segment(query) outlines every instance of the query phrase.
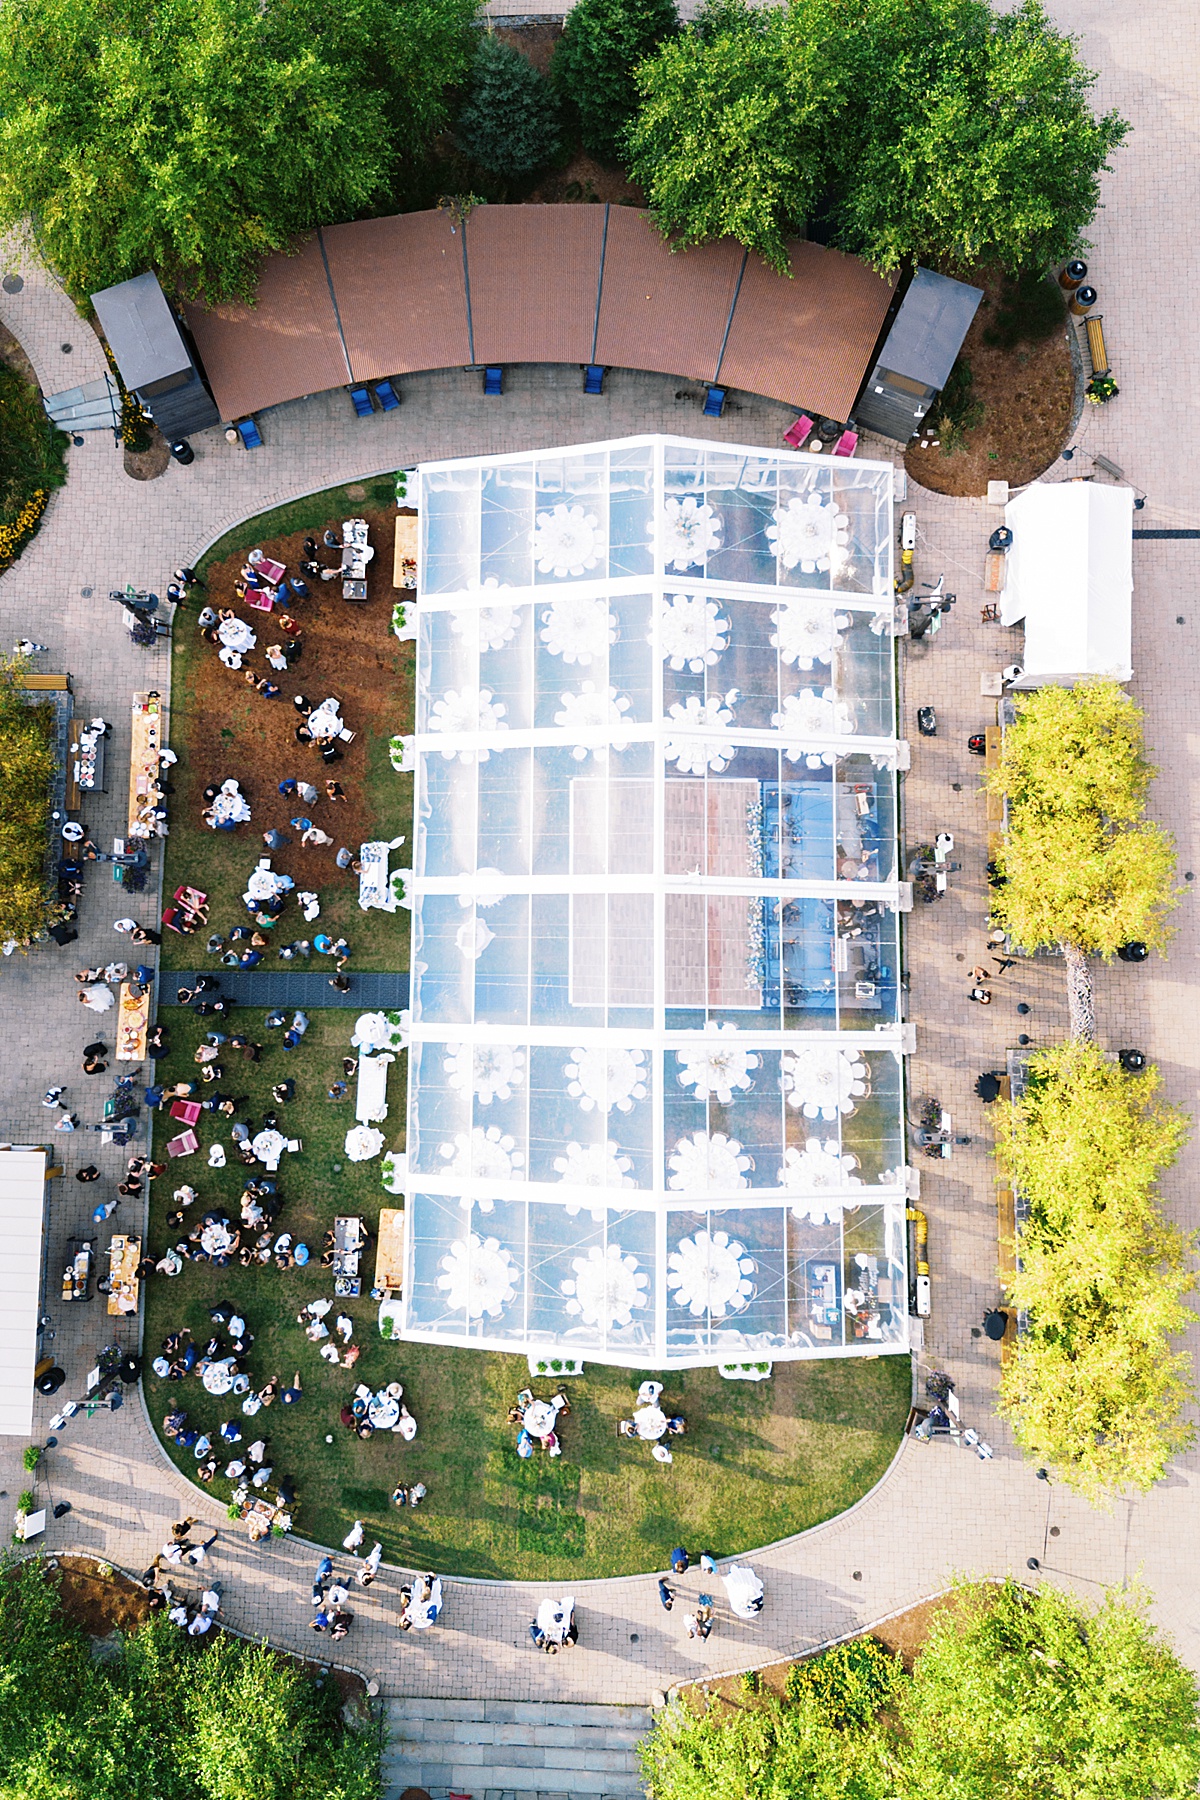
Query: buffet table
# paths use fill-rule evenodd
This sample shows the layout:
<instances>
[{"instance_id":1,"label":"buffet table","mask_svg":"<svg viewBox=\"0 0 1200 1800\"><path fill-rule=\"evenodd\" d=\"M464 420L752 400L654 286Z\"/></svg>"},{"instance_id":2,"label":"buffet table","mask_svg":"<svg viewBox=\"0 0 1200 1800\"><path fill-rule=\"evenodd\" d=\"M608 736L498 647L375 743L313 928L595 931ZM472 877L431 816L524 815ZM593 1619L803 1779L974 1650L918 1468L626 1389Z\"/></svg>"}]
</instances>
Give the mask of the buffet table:
<instances>
[{"instance_id":1,"label":"buffet table","mask_svg":"<svg viewBox=\"0 0 1200 1800\"><path fill-rule=\"evenodd\" d=\"M116 1060L139 1062L146 1059L150 1009L150 991L128 980L120 985L118 1013L116 1024Z\"/></svg>"}]
</instances>

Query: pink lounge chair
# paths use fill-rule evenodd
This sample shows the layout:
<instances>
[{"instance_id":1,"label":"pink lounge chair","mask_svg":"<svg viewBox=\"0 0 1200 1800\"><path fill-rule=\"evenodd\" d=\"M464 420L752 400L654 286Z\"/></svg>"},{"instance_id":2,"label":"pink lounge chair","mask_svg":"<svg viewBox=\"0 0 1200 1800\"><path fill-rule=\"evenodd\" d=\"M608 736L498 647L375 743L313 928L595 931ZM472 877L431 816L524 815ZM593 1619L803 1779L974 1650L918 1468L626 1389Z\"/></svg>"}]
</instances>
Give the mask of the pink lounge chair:
<instances>
[{"instance_id":1,"label":"pink lounge chair","mask_svg":"<svg viewBox=\"0 0 1200 1800\"><path fill-rule=\"evenodd\" d=\"M188 1129L168 1141L166 1146L170 1157L174 1158L195 1153L199 1148L199 1141L194 1131Z\"/></svg>"},{"instance_id":2,"label":"pink lounge chair","mask_svg":"<svg viewBox=\"0 0 1200 1800\"><path fill-rule=\"evenodd\" d=\"M832 455L836 456L849 457L853 456L857 446L859 433L851 430L845 430L832 449Z\"/></svg>"},{"instance_id":3,"label":"pink lounge chair","mask_svg":"<svg viewBox=\"0 0 1200 1800\"><path fill-rule=\"evenodd\" d=\"M793 449L799 450L804 442L812 433L814 421L806 414L801 414L783 434L784 441Z\"/></svg>"},{"instance_id":4,"label":"pink lounge chair","mask_svg":"<svg viewBox=\"0 0 1200 1800\"><path fill-rule=\"evenodd\" d=\"M171 1117L181 1121L188 1126L193 1126L199 1121L202 1109L199 1103L189 1101L177 1100L171 1106Z\"/></svg>"}]
</instances>

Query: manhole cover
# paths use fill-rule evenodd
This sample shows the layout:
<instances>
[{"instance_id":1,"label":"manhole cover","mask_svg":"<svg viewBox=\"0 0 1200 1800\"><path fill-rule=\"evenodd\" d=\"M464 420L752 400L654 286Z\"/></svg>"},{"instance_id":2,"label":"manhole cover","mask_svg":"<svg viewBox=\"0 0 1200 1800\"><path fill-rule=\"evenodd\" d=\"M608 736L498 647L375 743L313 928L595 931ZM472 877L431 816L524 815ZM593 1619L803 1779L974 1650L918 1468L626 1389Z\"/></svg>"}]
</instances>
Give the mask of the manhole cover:
<instances>
[{"instance_id":1,"label":"manhole cover","mask_svg":"<svg viewBox=\"0 0 1200 1800\"><path fill-rule=\"evenodd\" d=\"M68 354L73 352L73 345L68 342L63 342L60 347L63 354Z\"/></svg>"},{"instance_id":2,"label":"manhole cover","mask_svg":"<svg viewBox=\"0 0 1200 1800\"><path fill-rule=\"evenodd\" d=\"M90 598L93 596L94 590L92 587L86 587L81 590L81 597Z\"/></svg>"},{"instance_id":3,"label":"manhole cover","mask_svg":"<svg viewBox=\"0 0 1200 1800\"><path fill-rule=\"evenodd\" d=\"M360 484L356 484L348 487L346 491L348 499L358 502L366 499L367 493L366 487Z\"/></svg>"},{"instance_id":4,"label":"manhole cover","mask_svg":"<svg viewBox=\"0 0 1200 1800\"><path fill-rule=\"evenodd\" d=\"M9 274L4 276L0 285L6 293L15 294L23 290L24 283L23 278L16 274Z\"/></svg>"}]
</instances>

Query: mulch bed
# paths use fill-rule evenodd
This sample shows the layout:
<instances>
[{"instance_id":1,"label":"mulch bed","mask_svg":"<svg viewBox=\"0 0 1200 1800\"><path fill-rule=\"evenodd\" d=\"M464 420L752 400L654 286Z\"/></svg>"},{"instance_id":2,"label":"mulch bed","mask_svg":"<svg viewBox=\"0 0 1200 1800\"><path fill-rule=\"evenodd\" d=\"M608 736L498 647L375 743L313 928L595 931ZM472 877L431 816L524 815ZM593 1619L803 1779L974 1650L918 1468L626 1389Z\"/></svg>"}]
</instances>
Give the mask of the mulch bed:
<instances>
[{"instance_id":1,"label":"mulch bed","mask_svg":"<svg viewBox=\"0 0 1200 1800\"><path fill-rule=\"evenodd\" d=\"M875 1638L891 1653L899 1655L906 1669L910 1671L929 1634L935 1620L942 1614L956 1607L954 1594L945 1594L915 1605L858 1635ZM701 1680L680 1690L686 1699L702 1704L705 1697L722 1700L732 1708L741 1709L754 1705L759 1696L772 1696L778 1699L787 1699L787 1675L794 1662L808 1659L801 1657L770 1664L756 1671L756 1692L747 1691L739 1674Z\"/></svg>"},{"instance_id":2,"label":"mulch bed","mask_svg":"<svg viewBox=\"0 0 1200 1800\"><path fill-rule=\"evenodd\" d=\"M356 501L351 487L348 508L367 520L375 556L368 569L368 600L345 602L339 581L309 581L310 597L286 608L301 627L301 657L290 669L277 673L266 662L266 649L286 637L277 615L258 612L234 596L246 553L257 541L268 555L298 574L306 528L255 539L253 520L237 535L236 544L204 570L209 590L192 598L176 620L171 738L181 755L173 774L168 876L170 889L185 879L216 897L209 915L214 929L225 930L246 917L237 897L263 848L262 832L276 826L292 841L272 854L272 867L321 894L322 923L310 930L291 907L275 934L279 943L323 929L388 941L383 966L406 967L399 940L407 934L408 915L362 914L357 907L358 876L335 865L336 850L345 845L357 857L360 844L377 837L392 838L411 816L404 787L387 760L389 737L411 726L412 644L399 644L391 631L395 507ZM316 748L296 742L295 730L305 717L291 702L302 692L312 709L334 694L355 740L341 746L342 760L326 766ZM228 607L249 624L259 640L239 671L229 669L195 628L195 618L205 600L216 609ZM231 832L211 832L202 821L205 787L235 776L252 809L252 820ZM204 967L203 931L185 939L168 937L166 962L178 968L197 956ZM279 796L278 783L287 776L313 783L321 796L308 806ZM304 847L289 820L303 814L331 836L329 846ZM274 700L261 696L244 681L247 671L276 680L283 692ZM346 799L330 802L323 791L329 776L341 783ZM326 524L340 536L344 511L311 530L319 542ZM338 554L322 549L316 559L329 567Z\"/></svg>"},{"instance_id":3,"label":"mulch bed","mask_svg":"<svg viewBox=\"0 0 1200 1800\"><path fill-rule=\"evenodd\" d=\"M976 275L971 279L986 292L960 353L969 363L974 380L974 396L985 408L980 423L965 433L963 446L950 451L944 437L941 446L925 450L909 448L904 460L910 478L929 490L953 496L984 496L989 480L1006 479L1014 487L1038 478L1055 461L1070 435L1074 412L1075 386L1068 333L1075 329L1068 320L1062 330L1040 343L1021 343L1012 351L987 344L983 337L993 319L1000 287L998 278Z\"/></svg>"}]
</instances>

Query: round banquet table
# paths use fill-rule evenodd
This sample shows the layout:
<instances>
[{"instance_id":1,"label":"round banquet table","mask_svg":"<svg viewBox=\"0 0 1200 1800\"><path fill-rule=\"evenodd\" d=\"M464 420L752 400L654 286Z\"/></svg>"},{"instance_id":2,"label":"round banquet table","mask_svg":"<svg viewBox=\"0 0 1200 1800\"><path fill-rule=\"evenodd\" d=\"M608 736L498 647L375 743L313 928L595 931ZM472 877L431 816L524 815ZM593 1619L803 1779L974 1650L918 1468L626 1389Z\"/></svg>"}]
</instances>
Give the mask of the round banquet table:
<instances>
[{"instance_id":1,"label":"round banquet table","mask_svg":"<svg viewBox=\"0 0 1200 1800\"><path fill-rule=\"evenodd\" d=\"M223 620L219 626L217 635L224 645L238 652L245 652L255 648L257 641L256 635L246 622L238 618Z\"/></svg>"},{"instance_id":2,"label":"round banquet table","mask_svg":"<svg viewBox=\"0 0 1200 1800\"><path fill-rule=\"evenodd\" d=\"M246 891L247 898L254 900L273 899L291 890L295 885L292 878L267 869L256 868L249 878Z\"/></svg>"},{"instance_id":3,"label":"round banquet table","mask_svg":"<svg viewBox=\"0 0 1200 1800\"><path fill-rule=\"evenodd\" d=\"M252 1148L257 1159L265 1164L278 1161L286 1146L286 1140L278 1130L266 1129L259 1132L252 1142Z\"/></svg>"},{"instance_id":4,"label":"round banquet table","mask_svg":"<svg viewBox=\"0 0 1200 1800\"><path fill-rule=\"evenodd\" d=\"M200 1240L201 1246L209 1255L222 1255L228 1253L233 1244L233 1235L227 1226L215 1221L203 1229Z\"/></svg>"},{"instance_id":5,"label":"round banquet table","mask_svg":"<svg viewBox=\"0 0 1200 1800\"><path fill-rule=\"evenodd\" d=\"M228 822L238 823L247 822L251 819L251 810L244 796L234 783L231 791L228 782L214 800L211 809L211 821L213 828Z\"/></svg>"},{"instance_id":6,"label":"round banquet table","mask_svg":"<svg viewBox=\"0 0 1200 1800\"><path fill-rule=\"evenodd\" d=\"M654 1442L662 1438L667 1428L667 1417L658 1405L650 1405L637 1410L633 1415L638 1437L645 1441Z\"/></svg>"},{"instance_id":7,"label":"round banquet table","mask_svg":"<svg viewBox=\"0 0 1200 1800\"><path fill-rule=\"evenodd\" d=\"M367 1418L371 1425L380 1430L390 1430L398 1423L400 1416L400 1402L392 1396L384 1394L372 1397L367 1407Z\"/></svg>"},{"instance_id":8,"label":"round banquet table","mask_svg":"<svg viewBox=\"0 0 1200 1800\"><path fill-rule=\"evenodd\" d=\"M345 726L338 706L327 701L308 715L308 727L315 737L336 737Z\"/></svg>"},{"instance_id":9,"label":"round banquet table","mask_svg":"<svg viewBox=\"0 0 1200 1800\"><path fill-rule=\"evenodd\" d=\"M526 1408L522 1416L523 1427L534 1439L543 1440L554 1431L557 1415L556 1409L544 1400L534 1400Z\"/></svg>"},{"instance_id":10,"label":"round banquet table","mask_svg":"<svg viewBox=\"0 0 1200 1800\"><path fill-rule=\"evenodd\" d=\"M202 1383L207 1392L217 1397L225 1395L233 1388L235 1377L231 1372L227 1361L222 1361L211 1364L203 1373Z\"/></svg>"}]
</instances>

